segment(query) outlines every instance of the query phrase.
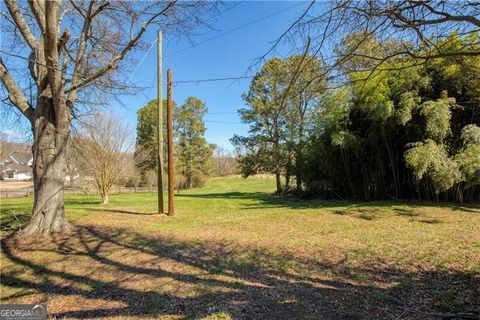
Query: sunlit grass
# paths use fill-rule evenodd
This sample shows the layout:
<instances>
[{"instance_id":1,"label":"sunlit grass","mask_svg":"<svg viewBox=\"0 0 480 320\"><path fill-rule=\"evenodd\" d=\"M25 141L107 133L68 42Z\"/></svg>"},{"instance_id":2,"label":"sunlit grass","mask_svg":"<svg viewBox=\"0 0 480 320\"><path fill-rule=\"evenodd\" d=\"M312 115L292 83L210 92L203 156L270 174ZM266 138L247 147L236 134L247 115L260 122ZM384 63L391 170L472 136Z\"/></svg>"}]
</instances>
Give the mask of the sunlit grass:
<instances>
[{"instance_id":1,"label":"sunlit grass","mask_svg":"<svg viewBox=\"0 0 480 320\"><path fill-rule=\"evenodd\" d=\"M341 201L303 200L273 196L274 180L264 179L229 177L211 179L204 188L183 190L176 194L176 216L170 217L157 215L157 205L156 194L144 193L133 193L113 194L109 205L102 205L99 196L66 195L66 208L68 219L75 224L93 224L129 228L137 232L149 234L159 232L166 235L193 240L211 239L252 243L278 250L319 255L329 251L332 258L347 257L358 259L367 256L379 256L408 262L412 261L445 266L454 265L478 269L474 258L467 262L463 257L473 254L478 257L480 246L480 208L409 202L375 202L353 203ZM2 229L17 227L28 221L33 198L2 199L1 208Z\"/></svg>"},{"instance_id":2,"label":"sunlit grass","mask_svg":"<svg viewBox=\"0 0 480 320\"><path fill-rule=\"evenodd\" d=\"M434 281L424 305L435 307L435 303L457 310L442 297L457 293L456 283L472 284L471 275L480 275L480 211L479 207L407 202L368 202L358 203L339 201L303 200L273 195L274 183L273 179L229 177L211 179L204 188L182 191L176 195L176 210L174 218L157 214L156 195L148 193L112 194L108 205L102 205L99 196L67 195L66 210L69 221L79 228L77 234L43 246L36 243L19 246L19 256L30 263L16 261L13 254L2 255L2 276L7 275L7 280L2 280L2 301L25 302L49 294L53 301L50 309L62 316L65 306L59 301L75 296L95 310L95 305L84 291L95 292L96 300L103 296L105 290L123 290L129 298L107 298L111 306L138 304L138 312L147 316L162 315L166 317L185 314L221 319L236 318L239 312L234 301L242 300L240 292L245 291L247 304L278 303L299 305L302 290L319 300L337 293L318 291L319 286L353 285L370 288L363 294L380 304L392 303L391 294L413 295L422 288L408 286L409 280L422 286ZM1 199L1 222L5 235L28 220L33 198ZM18 279L37 282L40 265L48 270L42 271L52 283L47 287L23 284ZM367 313L353 301L351 305L341 312L346 316L358 314L359 319ZM75 284L75 293L60 294L51 288L52 284L66 285ZM182 312L176 307L177 299L191 303L192 310ZM480 302L466 291L463 307ZM444 281L454 284L445 295L437 295ZM309 284L308 288L291 287L297 281ZM140 299L139 289L149 291L151 295ZM271 294L268 288L278 288L280 297ZM435 277L442 280L426 280L424 273ZM303 306L306 313L316 314L310 307ZM216 301L212 306L204 307L209 299ZM153 308L155 299L162 299L162 303ZM227 292L231 297L222 302ZM66 276L63 271L76 274ZM87 278L76 277L88 273ZM314 284L323 279L322 285ZM453 272L463 275L452 276ZM117 310L117 315L125 315Z\"/></svg>"}]
</instances>

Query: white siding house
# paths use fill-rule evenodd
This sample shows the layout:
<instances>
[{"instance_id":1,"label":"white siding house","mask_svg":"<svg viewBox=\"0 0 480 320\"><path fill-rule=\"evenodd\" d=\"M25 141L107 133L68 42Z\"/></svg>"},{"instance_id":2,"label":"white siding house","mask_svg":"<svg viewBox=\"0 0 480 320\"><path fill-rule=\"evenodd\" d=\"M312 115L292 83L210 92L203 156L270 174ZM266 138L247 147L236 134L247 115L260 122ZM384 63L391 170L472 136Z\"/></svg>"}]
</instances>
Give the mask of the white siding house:
<instances>
[{"instance_id":1,"label":"white siding house","mask_svg":"<svg viewBox=\"0 0 480 320\"><path fill-rule=\"evenodd\" d=\"M3 160L0 165L0 179L6 181L15 181L30 180L33 178L32 169L33 161L33 157L31 153L13 152L10 156Z\"/></svg>"},{"instance_id":2,"label":"white siding house","mask_svg":"<svg viewBox=\"0 0 480 320\"><path fill-rule=\"evenodd\" d=\"M33 179L33 172L32 168L33 164L33 155L30 153L17 152L13 152L12 154L3 160L0 164L0 180L7 181L24 181ZM79 177L78 170L74 170L71 168L70 172L72 172L71 175L66 175L65 180L66 183L70 183L72 180L77 180Z\"/></svg>"}]
</instances>

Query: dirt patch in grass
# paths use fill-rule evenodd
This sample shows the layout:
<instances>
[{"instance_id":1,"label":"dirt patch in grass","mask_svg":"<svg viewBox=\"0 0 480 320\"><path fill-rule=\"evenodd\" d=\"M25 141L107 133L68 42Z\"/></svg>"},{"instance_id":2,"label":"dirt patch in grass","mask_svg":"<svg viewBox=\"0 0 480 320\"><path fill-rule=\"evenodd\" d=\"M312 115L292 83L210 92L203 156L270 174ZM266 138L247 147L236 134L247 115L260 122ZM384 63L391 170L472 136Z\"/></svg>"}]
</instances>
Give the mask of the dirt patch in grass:
<instances>
[{"instance_id":1,"label":"dirt patch in grass","mask_svg":"<svg viewBox=\"0 0 480 320\"><path fill-rule=\"evenodd\" d=\"M9 190L13 190L24 189L32 187L33 189L33 182L31 181L1 181L0 184L0 191Z\"/></svg>"}]
</instances>

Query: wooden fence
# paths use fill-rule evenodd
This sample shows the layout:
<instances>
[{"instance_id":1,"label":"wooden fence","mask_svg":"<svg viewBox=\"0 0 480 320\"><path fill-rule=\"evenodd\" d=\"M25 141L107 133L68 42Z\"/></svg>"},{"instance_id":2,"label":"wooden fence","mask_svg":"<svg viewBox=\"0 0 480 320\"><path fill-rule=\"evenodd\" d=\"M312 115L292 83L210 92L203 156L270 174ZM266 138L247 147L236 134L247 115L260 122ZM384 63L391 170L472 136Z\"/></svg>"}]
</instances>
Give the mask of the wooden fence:
<instances>
[{"instance_id":1,"label":"wooden fence","mask_svg":"<svg viewBox=\"0 0 480 320\"><path fill-rule=\"evenodd\" d=\"M0 189L0 198L13 198L26 197L33 196L34 192L33 187L28 188L8 189ZM135 192L144 193L156 193L156 186L150 187L118 187L114 186L116 187L112 187L110 194L129 193ZM65 188L65 194L88 195L97 195L99 194L96 190L92 189L87 190L80 188Z\"/></svg>"}]
</instances>

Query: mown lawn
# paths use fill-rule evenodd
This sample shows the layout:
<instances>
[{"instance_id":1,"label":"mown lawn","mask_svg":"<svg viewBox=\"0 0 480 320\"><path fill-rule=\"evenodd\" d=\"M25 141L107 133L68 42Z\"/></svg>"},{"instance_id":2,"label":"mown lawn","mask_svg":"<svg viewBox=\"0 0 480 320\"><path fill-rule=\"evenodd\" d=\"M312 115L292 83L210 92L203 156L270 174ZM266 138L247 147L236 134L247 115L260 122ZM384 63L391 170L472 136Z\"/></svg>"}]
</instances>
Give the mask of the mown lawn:
<instances>
[{"instance_id":1,"label":"mown lawn","mask_svg":"<svg viewBox=\"0 0 480 320\"><path fill-rule=\"evenodd\" d=\"M480 315L480 208L476 206L439 205L402 202L347 203L339 201L302 200L272 196L274 180L230 177L211 179L204 188L181 192L176 198L176 217L156 215L156 196L148 193L112 194L110 204L103 206L97 196L68 196L66 202L67 215L76 229L68 236L56 236L51 239L20 240L11 236L16 227L28 220L32 198L1 199L2 254L1 259L1 303L22 303L47 302L50 316L60 318L114 318L217 319L435 319L447 316L470 319Z\"/></svg>"}]
</instances>

